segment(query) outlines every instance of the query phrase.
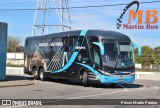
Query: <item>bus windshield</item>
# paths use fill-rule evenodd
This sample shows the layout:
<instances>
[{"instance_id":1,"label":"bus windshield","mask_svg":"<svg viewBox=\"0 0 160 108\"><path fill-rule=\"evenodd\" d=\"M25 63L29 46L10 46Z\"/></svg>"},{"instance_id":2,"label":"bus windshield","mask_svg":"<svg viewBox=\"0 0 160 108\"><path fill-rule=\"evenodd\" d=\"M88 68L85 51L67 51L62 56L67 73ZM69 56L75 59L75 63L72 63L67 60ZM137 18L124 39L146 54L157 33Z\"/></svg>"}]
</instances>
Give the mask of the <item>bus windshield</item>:
<instances>
[{"instance_id":1,"label":"bus windshield","mask_svg":"<svg viewBox=\"0 0 160 108\"><path fill-rule=\"evenodd\" d=\"M105 53L102 57L103 65L106 66L114 68L128 68L134 66L133 57L133 50L131 45L130 42L121 42L108 40L104 40L103 43L105 51Z\"/></svg>"}]
</instances>

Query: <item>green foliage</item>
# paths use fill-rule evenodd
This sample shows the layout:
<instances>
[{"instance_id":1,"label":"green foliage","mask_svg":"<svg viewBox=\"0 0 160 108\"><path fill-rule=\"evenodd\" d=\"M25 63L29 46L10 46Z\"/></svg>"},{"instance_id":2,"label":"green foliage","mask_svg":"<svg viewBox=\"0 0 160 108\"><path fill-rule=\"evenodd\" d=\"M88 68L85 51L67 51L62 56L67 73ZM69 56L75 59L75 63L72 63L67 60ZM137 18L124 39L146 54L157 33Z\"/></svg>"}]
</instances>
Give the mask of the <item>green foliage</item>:
<instances>
[{"instance_id":1,"label":"green foliage","mask_svg":"<svg viewBox=\"0 0 160 108\"><path fill-rule=\"evenodd\" d=\"M154 64L160 65L160 46L155 48L154 49L154 55L155 59Z\"/></svg>"},{"instance_id":2,"label":"green foliage","mask_svg":"<svg viewBox=\"0 0 160 108\"><path fill-rule=\"evenodd\" d=\"M140 58L138 55L138 49L136 49L134 50L135 54L135 62L137 63L141 63L142 65L142 67L146 66L145 67L147 66L148 67L151 65L155 64L156 65L160 65L160 46L155 48L154 49L149 47L150 46L143 46L142 49L142 55Z\"/></svg>"},{"instance_id":3,"label":"green foliage","mask_svg":"<svg viewBox=\"0 0 160 108\"><path fill-rule=\"evenodd\" d=\"M7 63L6 66L9 67L24 67L24 65L18 65Z\"/></svg>"},{"instance_id":4,"label":"green foliage","mask_svg":"<svg viewBox=\"0 0 160 108\"><path fill-rule=\"evenodd\" d=\"M24 51L24 47L20 45L21 41L20 37L14 37L8 36L7 39L8 37L7 42L7 52L23 52Z\"/></svg>"}]
</instances>

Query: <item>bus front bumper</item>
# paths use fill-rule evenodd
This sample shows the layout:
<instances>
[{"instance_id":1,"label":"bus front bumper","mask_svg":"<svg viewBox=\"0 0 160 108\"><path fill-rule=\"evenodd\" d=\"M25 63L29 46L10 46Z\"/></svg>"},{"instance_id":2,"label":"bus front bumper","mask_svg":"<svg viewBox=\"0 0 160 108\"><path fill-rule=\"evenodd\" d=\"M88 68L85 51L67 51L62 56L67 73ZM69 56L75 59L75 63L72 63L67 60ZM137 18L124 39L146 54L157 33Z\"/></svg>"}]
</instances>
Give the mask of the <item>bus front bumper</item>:
<instances>
[{"instance_id":1,"label":"bus front bumper","mask_svg":"<svg viewBox=\"0 0 160 108\"><path fill-rule=\"evenodd\" d=\"M117 83L133 83L135 79L135 75L133 75L125 77L124 76L122 77L106 76L104 75L101 75L97 76L97 80L98 78L99 80L102 84Z\"/></svg>"}]
</instances>

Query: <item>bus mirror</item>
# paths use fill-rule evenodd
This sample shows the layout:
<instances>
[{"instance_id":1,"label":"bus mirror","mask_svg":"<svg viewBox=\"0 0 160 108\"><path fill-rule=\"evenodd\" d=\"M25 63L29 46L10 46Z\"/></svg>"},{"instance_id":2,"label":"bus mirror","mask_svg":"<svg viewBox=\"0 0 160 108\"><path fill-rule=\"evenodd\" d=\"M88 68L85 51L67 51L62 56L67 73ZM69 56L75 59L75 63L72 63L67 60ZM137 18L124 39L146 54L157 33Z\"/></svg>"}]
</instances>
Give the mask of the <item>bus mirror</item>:
<instances>
[{"instance_id":1,"label":"bus mirror","mask_svg":"<svg viewBox=\"0 0 160 108\"><path fill-rule=\"evenodd\" d=\"M93 44L98 46L100 49L101 55L104 55L104 48L102 44L98 42L93 42Z\"/></svg>"},{"instance_id":2,"label":"bus mirror","mask_svg":"<svg viewBox=\"0 0 160 108\"><path fill-rule=\"evenodd\" d=\"M138 45L133 43L132 46L138 48L138 55L141 56L142 54L142 48Z\"/></svg>"}]
</instances>

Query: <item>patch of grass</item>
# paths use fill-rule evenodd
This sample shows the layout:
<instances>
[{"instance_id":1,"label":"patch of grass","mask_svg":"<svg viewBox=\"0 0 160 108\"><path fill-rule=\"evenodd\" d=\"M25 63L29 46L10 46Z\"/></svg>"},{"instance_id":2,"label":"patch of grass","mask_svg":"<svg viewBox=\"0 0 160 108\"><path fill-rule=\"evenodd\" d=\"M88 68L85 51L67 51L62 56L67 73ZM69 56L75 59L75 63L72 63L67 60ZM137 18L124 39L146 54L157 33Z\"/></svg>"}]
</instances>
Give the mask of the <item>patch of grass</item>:
<instances>
[{"instance_id":1,"label":"patch of grass","mask_svg":"<svg viewBox=\"0 0 160 108\"><path fill-rule=\"evenodd\" d=\"M9 67L24 67L24 65L18 65L7 63L6 66Z\"/></svg>"}]
</instances>

